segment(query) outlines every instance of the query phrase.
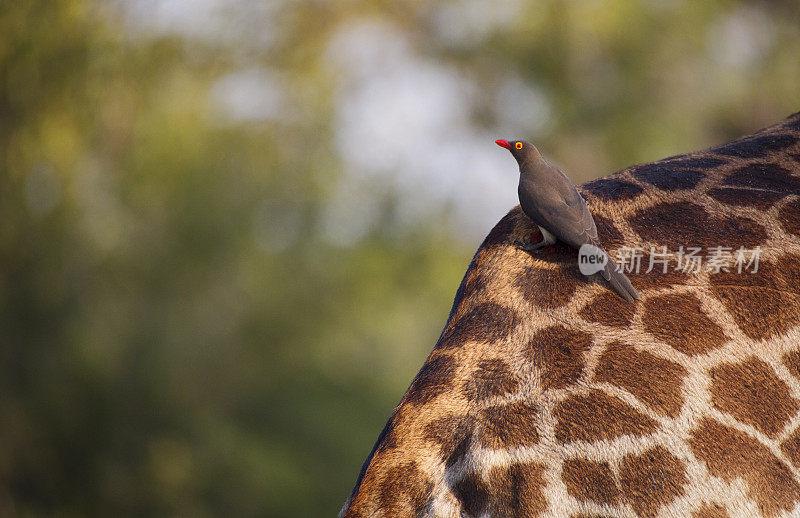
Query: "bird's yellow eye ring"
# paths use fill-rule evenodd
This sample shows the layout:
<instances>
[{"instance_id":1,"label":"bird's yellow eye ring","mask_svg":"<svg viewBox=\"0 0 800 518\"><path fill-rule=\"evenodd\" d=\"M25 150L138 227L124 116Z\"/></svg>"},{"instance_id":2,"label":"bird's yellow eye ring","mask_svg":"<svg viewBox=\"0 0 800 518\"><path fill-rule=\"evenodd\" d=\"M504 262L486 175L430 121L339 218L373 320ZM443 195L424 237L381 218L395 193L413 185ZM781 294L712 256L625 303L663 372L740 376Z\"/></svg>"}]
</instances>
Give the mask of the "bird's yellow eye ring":
<instances>
[{"instance_id":1,"label":"bird's yellow eye ring","mask_svg":"<svg viewBox=\"0 0 800 518\"><path fill-rule=\"evenodd\" d=\"M523 145L521 142L517 142L515 145L515 148L518 150L522 149Z\"/></svg>"}]
</instances>

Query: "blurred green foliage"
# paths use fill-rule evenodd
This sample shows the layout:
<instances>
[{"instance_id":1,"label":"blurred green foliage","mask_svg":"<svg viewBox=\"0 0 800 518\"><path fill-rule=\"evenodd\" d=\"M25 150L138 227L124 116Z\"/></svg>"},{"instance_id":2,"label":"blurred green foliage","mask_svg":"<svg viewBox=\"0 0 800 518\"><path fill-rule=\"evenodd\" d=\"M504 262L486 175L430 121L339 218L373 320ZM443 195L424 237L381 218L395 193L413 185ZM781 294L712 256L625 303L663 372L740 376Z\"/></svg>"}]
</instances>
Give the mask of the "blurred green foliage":
<instances>
[{"instance_id":1,"label":"blurred green foliage","mask_svg":"<svg viewBox=\"0 0 800 518\"><path fill-rule=\"evenodd\" d=\"M268 49L246 44L260 33L248 30L225 40L130 28L124 4L77 0L6 1L0 11L0 459L0 516L168 515L201 516L332 516L344 501L377 434L436 339L468 260L478 243L461 241L445 206L423 223L404 228L397 216L397 195L379 190L377 219L362 238L334 245L320 230L326 204L347 172L334 144L335 87L339 73L325 59L327 41L359 19L380 19L411 35L417 51L443 65L466 71L481 89L473 110L475 127L498 128L491 100L501 78L515 74L543 91L553 112L540 140L562 164L598 174L633 163L710 145L775 121L800 107L798 8L795 2L551 1L525 3L503 26L454 39L441 35L445 8L458 12L477 2L288 2L251 22L277 28ZM224 73L255 64L280 72L294 114L285 120L232 120L221 114L210 93ZM710 45L741 26L752 32L744 61Z\"/></svg>"}]
</instances>

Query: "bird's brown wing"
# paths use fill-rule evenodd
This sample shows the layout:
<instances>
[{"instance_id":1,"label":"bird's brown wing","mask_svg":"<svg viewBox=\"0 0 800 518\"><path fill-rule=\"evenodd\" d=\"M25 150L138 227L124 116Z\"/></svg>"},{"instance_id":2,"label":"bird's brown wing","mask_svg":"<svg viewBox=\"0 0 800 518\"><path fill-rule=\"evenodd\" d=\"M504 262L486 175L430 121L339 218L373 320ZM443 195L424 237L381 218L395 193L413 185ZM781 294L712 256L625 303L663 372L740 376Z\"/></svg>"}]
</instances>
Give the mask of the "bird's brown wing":
<instances>
[{"instance_id":1,"label":"bird's brown wing","mask_svg":"<svg viewBox=\"0 0 800 518\"><path fill-rule=\"evenodd\" d=\"M553 168L552 172L557 174L551 175L548 181L535 182L529 183L521 179L519 191L520 200L523 210L536 224L552 233L561 241L577 249L588 243L602 249L599 242L597 228L586 202L571 182L559 171ZM623 274L610 259L600 273L605 280L609 281L612 287L623 299L631 301L640 297L624 273Z\"/></svg>"},{"instance_id":2,"label":"bird's brown wing","mask_svg":"<svg viewBox=\"0 0 800 518\"><path fill-rule=\"evenodd\" d=\"M597 244L598 235L595 223L586 202L566 175L556 167L547 165L535 174L521 176L518 194L523 211L538 225L546 229L563 242L577 248L586 243Z\"/></svg>"},{"instance_id":3,"label":"bird's brown wing","mask_svg":"<svg viewBox=\"0 0 800 518\"><path fill-rule=\"evenodd\" d=\"M574 198L567 200L547 200L551 203L540 204L537 211L542 221L537 223L552 233L562 241L573 247L578 248L585 243L598 244L598 235L595 223L585 201L576 190Z\"/></svg>"}]
</instances>

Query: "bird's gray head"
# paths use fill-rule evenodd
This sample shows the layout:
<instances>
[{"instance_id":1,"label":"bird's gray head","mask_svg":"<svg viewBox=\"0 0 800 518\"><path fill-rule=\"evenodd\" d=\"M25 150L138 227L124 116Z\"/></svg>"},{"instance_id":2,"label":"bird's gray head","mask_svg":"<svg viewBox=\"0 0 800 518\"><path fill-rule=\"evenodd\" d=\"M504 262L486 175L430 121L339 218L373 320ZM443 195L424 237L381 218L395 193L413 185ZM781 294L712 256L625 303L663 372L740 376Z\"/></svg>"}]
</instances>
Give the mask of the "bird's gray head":
<instances>
[{"instance_id":1,"label":"bird's gray head","mask_svg":"<svg viewBox=\"0 0 800 518\"><path fill-rule=\"evenodd\" d=\"M531 162L541 160L542 157L537 148L532 144L524 140L514 140L510 141L502 139L499 139L494 142L500 146L508 149L517 161L520 166L527 162Z\"/></svg>"}]
</instances>

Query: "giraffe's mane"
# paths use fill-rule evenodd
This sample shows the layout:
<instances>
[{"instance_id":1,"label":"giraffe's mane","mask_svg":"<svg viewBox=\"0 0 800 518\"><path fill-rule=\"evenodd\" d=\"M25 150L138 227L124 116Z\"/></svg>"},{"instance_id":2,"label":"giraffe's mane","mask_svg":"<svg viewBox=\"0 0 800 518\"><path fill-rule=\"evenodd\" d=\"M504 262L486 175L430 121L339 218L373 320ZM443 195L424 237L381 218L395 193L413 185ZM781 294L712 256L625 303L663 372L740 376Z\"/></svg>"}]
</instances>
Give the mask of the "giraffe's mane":
<instances>
[{"instance_id":1,"label":"giraffe's mane","mask_svg":"<svg viewBox=\"0 0 800 518\"><path fill-rule=\"evenodd\" d=\"M634 305L618 298L602 280L580 275L575 252L563 247L533 256L515 247L515 241L535 233L535 227L516 206L491 230L469 265L440 338L378 438L343 509L342 516L405 515L536 515L560 501L565 516L605 512L654 516L662 508L678 515L705 506L721 509L735 494L769 517L800 510L800 201L800 112L771 127L718 147L632 167L579 187L593 213L603 245L612 257L624 250L639 249L641 272L627 274L643 298ZM713 247L759 254L758 271L720 271L680 272L677 263L680 246L701 248L704 259ZM652 246L657 260L665 247L670 256L647 274ZM641 473L658 473L658 485ZM713 401L690 404L702 396Z\"/></svg>"}]
</instances>

